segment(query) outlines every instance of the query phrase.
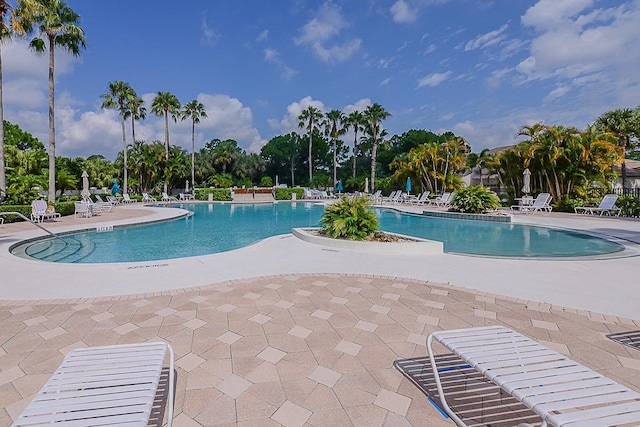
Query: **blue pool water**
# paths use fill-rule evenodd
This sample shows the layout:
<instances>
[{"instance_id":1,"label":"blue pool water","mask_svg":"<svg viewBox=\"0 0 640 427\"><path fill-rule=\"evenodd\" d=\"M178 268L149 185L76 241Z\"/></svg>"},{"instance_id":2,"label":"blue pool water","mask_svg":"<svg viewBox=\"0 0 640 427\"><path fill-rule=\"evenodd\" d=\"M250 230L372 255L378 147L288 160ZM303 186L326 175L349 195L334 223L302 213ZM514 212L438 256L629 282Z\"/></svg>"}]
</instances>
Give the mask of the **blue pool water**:
<instances>
[{"instance_id":1,"label":"blue pool water","mask_svg":"<svg viewBox=\"0 0 640 427\"><path fill-rule=\"evenodd\" d=\"M274 235L290 233L292 228L318 226L324 208L310 203L299 202L294 204L287 203L265 204L185 204L184 208L195 212L191 217L153 224L118 228L108 232L86 232L63 236L63 239L48 239L30 243L15 250L37 259L57 262L96 263L146 261L204 255L237 249ZM494 256L527 257L562 257L606 254L623 250L622 246L606 240L578 233L555 229L507 223L447 219L405 214L390 209L375 209L383 230L444 242L444 250L450 252Z\"/></svg>"}]
</instances>

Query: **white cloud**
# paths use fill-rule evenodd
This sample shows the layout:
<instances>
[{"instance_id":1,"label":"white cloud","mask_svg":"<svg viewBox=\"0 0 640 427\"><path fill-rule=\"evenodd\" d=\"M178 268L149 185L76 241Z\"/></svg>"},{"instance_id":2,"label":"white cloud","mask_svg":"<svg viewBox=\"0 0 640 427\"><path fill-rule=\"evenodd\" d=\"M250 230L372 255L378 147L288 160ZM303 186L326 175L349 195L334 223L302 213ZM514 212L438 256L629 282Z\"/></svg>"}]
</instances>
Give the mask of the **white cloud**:
<instances>
[{"instance_id":1,"label":"white cloud","mask_svg":"<svg viewBox=\"0 0 640 427\"><path fill-rule=\"evenodd\" d=\"M560 85L553 90L544 98L544 102L546 103L550 103L556 100L557 99L562 97L570 91L572 89L568 86L564 85Z\"/></svg>"},{"instance_id":2,"label":"white cloud","mask_svg":"<svg viewBox=\"0 0 640 427\"><path fill-rule=\"evenodd\" d=\"M292 132L304 133L304 129L298 127L299 121L298 117L303 110L310 106L317 108L324 113L326 109L323 102L318 100L314 100L311 96L306 96L299 101L289 104L286 115L281 120L273 119L269 119L269 123L272 128L285 134Z\"/></svg>"},{"instance_id":3,"label":"white cloud","mask_svg":"<svg viewBox=\"0 0 640 427\"><path fill-rule=\"evenodd\" d=\"M342 16L340 7L326 1L320 8L314 18L302 27L300 36L294 40L297 45L302 46L309 46L320 59L325 62L339 61L344 61L348 59L356 52L360 49L362 42L359 38L351 38L339 43L331 43L331 41L341 33L349 25Z\"/></svg>"},{"instance_id":4,"label":"white cloud","mask_svg":"<svg viewBox=\"0 0 640 427\"><path fill-rule=\"evenodd\" d=\"M208 24L206 15L203 14L201 22L201 33L202 31L201 40L202 45L211 45L215 44L219 37L215 29Z\"/></svg>"},{"instance_id":5,"label":"white cloud","mask_svg":"<svg viewBox=\"0 0 640 427\"><path fill-rule=\"evenodd\" d=\"M434 73L426 76L418 80L418 88L425 86L429 86L434 87L439 85L446 80L447 80L452 73L451 71L448 71L444 73Z\"/></svg>"},{"instance_id":6,"label":"white cloud","mask_svg":"<svg viewBox=\"0 0 640 427\"><path fill-rule=\"evenodd\" d=\"M279 61L279 53L277 50L269 48L265 48L267 49L264 49L265 59L268 62L275 62Z\"/></svg>"},{"instance_id":7,"label":"white cloud","mask_svg":"<svg viewBox=\"0 0 640 427\"><path fill-rule=\"evenodd\" d=\"M25 108L33 109L46 108L48 100L48 53L42 54L37 54L30 49L26 40L17 39L2 45L3 87L3 101L8 112L16 109ZM55 75L59 76L72 73L75 65L81 61L65 51L57 50L55 54Z\"/></svg>"},{"instance_id":8,"label":"white cloud","mask_svg":"<svg viewBox=\"0 0 640 427\"><path fill-rule=\"evenodd\" d=\"M437 50L437 46L435 44L431 44L425 49L424 54L429 54L435 52Z\"/></svg>"},{"instance_id":9,"label":"white cloud","mask_svg":"<svg viewBox=\"0 0 640 427\"><path fill-rule=\"evenodd\" d=\"M284 80L289 80L295 76L299 72L289 67L280 59L280 55L278 51L269 47L264 50L264 55L265 61L275 64L278 68L280 70L281 76Z\"/></svg>"},{"instance_id":10,"label":"white cloud","mask_svg":"<svg viewBox=\"0 0 640 427\"><path fill-rule=\"evenodd\" d=\"M358 111L363 112L365 109L373 104L370 98L364 98L357 101L353 104L349 104L344 106L341 110L347 115L354 111Z\"/></svg>"},{"instance_id":11,"label":"white cloud","mask_svg":"<svg viewBox=\"0 0 640 427\"><path fill-rule=\"evenodd\" d=\"M634 75L630 71L637 68L640 57L640 52L637 48L637 42L640 37L640 3L636 1L627 3L610 9L597 9L590 11L585 9L593 3L588 0L574 0L563 2L542 0L526 12L522 19L523 25L531 27L539 34L531 41L529 56L517 66L517 70L529 80L556 78L570 79L592 73L606 72L602 77L613 81L618 74Z\"/></svg>"},{"instance_id":12,"label":"white cloud","mask_svg":"<svg viewBox=\"0 0 640 427\"><path fill-rule=\"evenodd\" d=\"M484 49L497 44L501 42L506 38L505 34L504 34L508 27L509 26L505 24L498 29L481 35L470 41L466 43L464 50L467 51L478 49Z\"/></svg>"},{"instance_id":13,"label":"white cloud","mask_svg":"<svg viewBox=\"0 0 640 427\"><path fill-rule=\"evenodd\" d=\"M411 7L406 1L402 0L398 0L391 6L390 11L392 15L394 22L399 23L408 23L415 22L417 18L417 9Z\"/></svg>"},{"instance_id":14,"label":"white cloud","mask_svg":"<svg viewBox=\"0 0 640 427\"><path fill-rule=\"evenodd\" d=\"M269 31L267 30L263 30L258 36L256 40L257 42L261 42L267 40L269 37Z\"/></svg>"},{"instance_id":15,"label":"white cloud","mask_svg":"<svg viewBox=\"0 0 640 427\"><path fill-rule=\"evenodd\" d=\"M558 28L559 25L565 24L567 20L589 7L593 4L593 0L565 0L561 1L553 0L540 0L538 3L528 9L521 19L524 25L540 28L550 29Z\"/></svg>"},{"instance_id":16,"label":"white cloud","mask_svg":"<svg viewBox=\"0 0 640 427\"><path fill-rule=\"evenodd\" d=\"M56 154L68 157L86 157L93 154L101 154L113 161L122 147L121 118L114 109L102 110L97 102L94 111L81 112L61 102L62 98L73 101L71 97L61 97L56 108ZM199 94L197 100L203 104L208 117L202 119L196 126L196 151L202 148L206 142L214 138L237 140L239 146L249 152L257 152L267 141L262 138L253 124L253 116L250 108L243 105L238 99L222 94ZM148 113L147 119L136 122L136 139L150 143L154 141L164 141L164 118L150 113L151 101L156 93L146 93L141 96L145 101ZM48 141L48 122L47 113L23 112L12 118L24 129L32 133L46 145ZM189 151L191 150L191 124L189 120L175 122L169 118L170 144L180 146ZM126 143L131 144L131 134L130 121L126 121Z\"/></svg>"}]
</instances>

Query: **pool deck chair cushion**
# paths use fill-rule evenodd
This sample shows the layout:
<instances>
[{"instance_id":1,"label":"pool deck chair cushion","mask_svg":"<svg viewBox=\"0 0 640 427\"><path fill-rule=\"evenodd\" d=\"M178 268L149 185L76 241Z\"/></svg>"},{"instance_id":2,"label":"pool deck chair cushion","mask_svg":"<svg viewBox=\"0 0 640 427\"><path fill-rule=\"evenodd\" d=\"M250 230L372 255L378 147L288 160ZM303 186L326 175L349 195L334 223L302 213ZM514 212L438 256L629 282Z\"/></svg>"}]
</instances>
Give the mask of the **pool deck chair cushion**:
<instances>
[{"instance_id":1,"label":"pool deck chair cushion","mask_svg":"<svg viewBox=\"0 0 640 427\"><path fill-rule=\"evenodd\" d=\"M137 426L144 427L148 425L161 377L165 357L169 351L169 386L166 391L169 408L168 415L168 426L172 426L174 386L174 354L169 344L161 342L81 348L68 353L56 371L11 426L23 426L57 425L64 426Z\"/></svg>"},{"instance_id":2,"label":"pool deck chair cushion","mask_svg":"<svg viewBox=\"0 0 640 427\"><path fill-rule=\"evenodd\" d=\"M465 422L451 410L446 401L440 379L447 372L438 372L432 346L434 340L438 342L513 397L537 413L542 419L541 427L552 426L595 426L640 425L640 394L611 380L502 325L435 332L427 337L427 349L441 402L445 410L459 426L466 426Z\"/></svg>"}]
</instances>

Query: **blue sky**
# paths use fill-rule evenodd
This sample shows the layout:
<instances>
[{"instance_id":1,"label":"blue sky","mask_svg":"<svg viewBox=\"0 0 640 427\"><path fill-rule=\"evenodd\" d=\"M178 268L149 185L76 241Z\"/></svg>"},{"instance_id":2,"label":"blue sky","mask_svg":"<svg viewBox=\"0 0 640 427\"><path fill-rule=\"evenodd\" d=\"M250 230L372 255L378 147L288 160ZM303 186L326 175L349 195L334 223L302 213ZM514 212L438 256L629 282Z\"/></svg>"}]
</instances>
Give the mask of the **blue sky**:
<instances>
[{"instance_id":1,"label":"blue sky","mask_svg":"<svg viewBox=\"0 0 640 427\"><path fill-rule=\"evenodd\" d=\"M390 136L412 129L426 129L438 132L451 131L468 139L473 151L512 144L520 126L538 122L583 128L606 110L635 107L640 103L640 0L493 0L361 0L323 1L285 0L254 1L160 0L126 0L102 1L68 0L68 4L81 16L81 25L86 32L87 48L78 59L56 50L56 154L71 157L102 154L113 161L122 145L119 118L114 110L100 110L101 94L106 93L109 81L126 80L148 104L159 90L174 93L183 104L196 98L203 103L209 117L196 126L196 151L212 138L234 139L247 151L256 152L273 136L299 130L297 115L310 104L326 112L335 108L347 112L378 102L393 115L383 123ZM47 58L28 51L27 42L17 40L3 45L5 119L14 122L47 144ZM150 115L136 126L137 139L164 141L164 120ZM190 149L190 122L170 123L170 142Z\"/></svg>"}]
</instances>

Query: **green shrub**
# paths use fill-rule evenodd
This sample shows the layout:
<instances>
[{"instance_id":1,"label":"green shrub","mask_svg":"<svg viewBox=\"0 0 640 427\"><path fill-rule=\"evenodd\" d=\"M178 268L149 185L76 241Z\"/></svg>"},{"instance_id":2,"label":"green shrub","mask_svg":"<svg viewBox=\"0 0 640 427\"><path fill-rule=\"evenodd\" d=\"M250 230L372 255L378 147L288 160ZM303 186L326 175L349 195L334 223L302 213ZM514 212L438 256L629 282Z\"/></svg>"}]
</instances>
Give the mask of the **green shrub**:
<instances>
[{"instance_id":1,"label":"green shrub","mask_svg":"<svg viewBox=\"0 0 640 427\"><path fill-rule=\"evenodd\" d=\"M213 201L232 201L231 192L231 188L217 188L213 189L209 188L205 188L200 190L199 188L194 197L198 200L202 200L207 201L209 198L209 194L213 194Z\"/></svg>"},{"instance_id":2,"label":"green shrub","mask_svg":"<svg viewBox=\"0 0 640 427\"><path fill-rule=\"evenodd\" d=\"M263 187L272 187L273 185L273 181L271 177L269 176L265 176L261 178L260 182L260 186Z\"/></svg>"},{"instance_id":3,"label":"green shrub","mask_svg":"<svg viewBox=\"0 0 640 427\"><path fill-rule=\"evenodd\" d=\"M618 198L616 204L621 210L620 215L630 217L640 217L640 198L636 196L625 195Z\"/></svg>"},{"instance_id":4,"label":"green shrub","mask_svg":"<svg viewBox=\"0 0 640 427\"><path fill-rule=\"evenodd\" d=\"M298 200L302 199L304 195L304 189L300 187L287 188L283 188L277 187L279 188L275 188L275 192L274 196L275 200L291 200L291 193L295 193Z\"/></svg>"},{"instance_id":5,"label":"green shrub","mask_svg":"<svg viewBox=\"0 0 640 427\"><path fill-rule=\"evenodd\" d=\"M489 211L497 209L501 204L500 200L494 192L485 187L477 185L458 189L451 203L452 206L463 212L480 213L485 213Z\"/></svg>"},{"instance_id":6,"label":"green shrub","mask_svg":"<svg viewBox=\"0 0 640 427\"><path fill-rule=\"evenodd\" d=\"M343 196L337 202L326 207L320 222L323 226L322 233L334 238L341 238L351 240L363 240L372 235L379 229L379 223L374 212L368 209L370 201L368 197L364 196L358 197L351 197Z\"/></svg>"},{"instance_id":7,"label":"green shrub","mask_svg":"<svg viewBox=\"0 0 640 427\"><path fill-rule=\"evenodd\" d=\"M0 206L0 211L5 212L17 212L23 215L29 219L31 215L31 204L27 205L8 205L4 204ZM75 207L74 202L57 202L52 205L55 207L56 212L60 213L62 216L73 215L75 211ZM5 218L5 223L9 223L18 222L24 221L23 218L17 215L3 215L4 220Z\"/></svg>"}]
</instances>

